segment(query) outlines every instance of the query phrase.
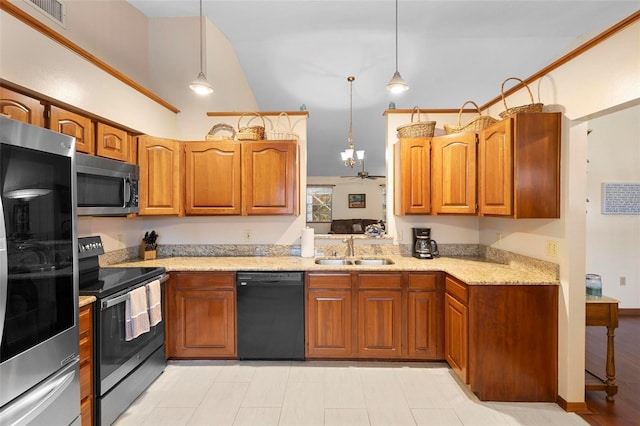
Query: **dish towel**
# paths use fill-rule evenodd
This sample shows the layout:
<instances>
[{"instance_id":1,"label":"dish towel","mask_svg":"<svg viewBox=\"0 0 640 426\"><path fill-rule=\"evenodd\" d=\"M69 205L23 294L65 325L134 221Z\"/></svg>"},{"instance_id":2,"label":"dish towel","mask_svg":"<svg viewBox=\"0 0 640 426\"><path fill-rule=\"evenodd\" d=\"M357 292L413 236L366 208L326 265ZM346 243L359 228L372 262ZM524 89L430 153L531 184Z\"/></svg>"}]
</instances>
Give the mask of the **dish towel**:
<instances>
[{"instance_id":1,"label":"dish towel","mask_svg":"<svg viewBox=\"0 0 640 426\"><path fill-rule=\"evenodd\" d=\"M147 296L146 286L141 286L129 292L129 296L125 303L125 340L128 341L132 340L142 334L150 331L149 317L148 313Z\"/></svg>"},{"instance_id":2,"label":"dish towel","mask_svg":"<svg viewBox=\"0 0 640 426\"><path fill-rule=\"evenodd\" d=\"M149 316L150 326L154 326L162 321L161 295L160 280L155 280L146 285L149 310Z\"/></svg>"}]
</instances>

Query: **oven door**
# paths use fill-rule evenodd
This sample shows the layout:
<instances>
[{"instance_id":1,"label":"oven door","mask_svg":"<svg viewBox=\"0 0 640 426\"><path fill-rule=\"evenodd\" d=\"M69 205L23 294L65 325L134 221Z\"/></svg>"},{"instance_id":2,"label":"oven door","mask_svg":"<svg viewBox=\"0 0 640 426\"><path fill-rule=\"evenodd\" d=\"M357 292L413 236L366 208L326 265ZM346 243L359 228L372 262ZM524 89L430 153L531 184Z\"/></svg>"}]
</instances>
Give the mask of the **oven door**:
<instances>
[{"instance_id":1,"label":"oven door","mask_svg":"<svg viewBox=\"0 0 640 426\"><path fill-rule=\"evenodd\" d=\"M163 320L155 326L152 326L150 331L142 334L133 340L125 341L125 306L129 291L147 283L145 282L121 292L100 300L100 313L95 324L96 356L96 389L98 397L103 395L124 378L139 365L143 362L157 349L164 344L165 336L165 284L161 285Z\"/></svg>"}]
</instances>

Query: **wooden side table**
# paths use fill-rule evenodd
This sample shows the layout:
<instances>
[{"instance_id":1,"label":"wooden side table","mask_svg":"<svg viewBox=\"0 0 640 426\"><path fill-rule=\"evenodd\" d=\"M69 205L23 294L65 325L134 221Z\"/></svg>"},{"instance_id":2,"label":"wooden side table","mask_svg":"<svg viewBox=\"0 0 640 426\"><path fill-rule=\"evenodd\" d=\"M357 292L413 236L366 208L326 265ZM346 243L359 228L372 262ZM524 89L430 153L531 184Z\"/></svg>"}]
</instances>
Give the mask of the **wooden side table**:
<instances>
[{"instance_id":1,"label":"wooden side table","mask_svg":"<svg viewBox=\"0 0 640 426\"><path fill-rule=\"evenodd\" d=\"M587 370L586 373L591 377L587 377L585 383L585 390L607 391L606 401L613 401L618 391L618 387L615 383L614 335L614 329L618 327L618 300L604 296L598 297L586 295L586 326L603 326L607 327L607 344L606 367L606 379L602 379Z\"/></svg>"}]
</instances>

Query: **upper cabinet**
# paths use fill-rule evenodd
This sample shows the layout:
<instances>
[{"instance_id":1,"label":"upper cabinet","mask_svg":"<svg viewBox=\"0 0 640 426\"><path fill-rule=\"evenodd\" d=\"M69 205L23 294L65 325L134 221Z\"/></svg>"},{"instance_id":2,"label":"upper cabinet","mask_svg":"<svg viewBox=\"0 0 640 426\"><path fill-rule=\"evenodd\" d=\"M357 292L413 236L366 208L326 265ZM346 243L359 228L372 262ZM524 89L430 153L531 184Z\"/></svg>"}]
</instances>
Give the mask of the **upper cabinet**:
<instances>
[{"instance_id":1,"label":"upper cabinet","mask_svg":"<svg viewBox=\"0 0 640 426\"><path fill-rule=\"evenodd\" d=\"M479 214L509 216L515 218L560 218L560 175L561 113L521 113L496 123L480 131L478 150L478 180Z\"/></svg>"},{"instance_id":2,"label":"upper cabinet","mask_svg":"<svg viewBox=\"0 0 640 426\"><path fill-rule=\"evenodd\" d=\"M187 215L238 215L242 213L241 192L241 144L237 142L185 142L186 188L185 194L186 198L185 209Z\"/></svg>"},{"instance_id":3,"label":"upper cabinet","mask_svg":"<svg viewBox=\"0 0 640 426\"><path fill-rule=\"evenodd\" d=\"M452 135L436 137L432 138L432 201L434 214L476 214L476 149L477 137L475 133L460 133Z\"/></svg>"},{"instance_id":4,"label":"upper cabinet","mask_svg":"<svg viewBox=\"0 0 640 426\"><path fill-rule=\"evenodd\" d=\"M141 135L138 139L138 160L140 168L139 195L140 204L139 209L139 215L178 215L182 213L182 157L181 153L182 143L174 140L164 139Z\"/></svg>"},{"instance_id":5,"label":"upper cabinet","mask_svg":"<svg viewBox=\"0 0 640 426\"><path fill-rule=\"evenodd\" d=\"M394 211L395 215L426 214L431 213L431 138L401 138L395 145L394 150L395 160L395 202Z\"/></svg>"},{"instance_id":6,"label":"upper cabinet","mask_svg":"<svg viewBox=\"0 0 640 426\"><path fill-rule=\"evenodd\" d=\"M96 126L96 154L100 156L116 160L125 161L129 161L130 151L130 144L128 132L103 123L98 122Z\"/></svg>"},{"instance_id":7,"label":"upper cabinet","mask_svg":"<svg viewBox=\"0 0 640 426\"><path fill-rule=\"evenodd\" d=\"M298 213L298 150L297 141L263 141L242 142L243 191L244 209L243 213L249 215L292 215Z\"/></svg>"},{"instance_id":8,"label":"upper cabinet","mask_svg":"<svg viewBox=\"0 0 640 426\"><path fill-rule=\"evenodd\" d=\"M76 151L89 154L95 154L94 134L93 130L94 128L92 120L89 118L63 109L55 106L51 106L50 111L49 128L53 130L76 138Z\"/></svg>"},{"instance_id":9,"label":"upper cabinet","mask_svg":"<svg viewBox=\"0 0 640 426\"><path fill-rule=\"evenodd\" d=\"M3 87L0 87L0 113L10 118L26 123L42 127L44 114L44 107L38 100Z\"/></svg>"}]
</instances>

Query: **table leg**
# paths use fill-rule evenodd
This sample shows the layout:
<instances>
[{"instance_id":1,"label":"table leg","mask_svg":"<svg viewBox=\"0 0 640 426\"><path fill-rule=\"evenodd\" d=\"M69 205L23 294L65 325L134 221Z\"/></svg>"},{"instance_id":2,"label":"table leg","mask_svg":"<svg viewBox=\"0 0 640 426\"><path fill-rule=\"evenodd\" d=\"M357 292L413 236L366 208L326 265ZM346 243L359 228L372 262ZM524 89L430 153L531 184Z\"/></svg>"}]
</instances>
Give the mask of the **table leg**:
<instances>
[{"instance_id":1,"label":"table leg","mask_svg":"<svg viewBox=\"0 0 640 426\"><path fill-rule=\"evenodd\" d=\"M607 392L606 401L614 401L614 396L617 392L617 387L615 384L615 369L614 346L614 327L608 326L607 329L607 349L606 372L606 383L607 387L606 394Z\"/></svg>"}]
</instances>

